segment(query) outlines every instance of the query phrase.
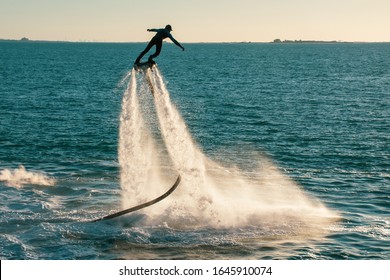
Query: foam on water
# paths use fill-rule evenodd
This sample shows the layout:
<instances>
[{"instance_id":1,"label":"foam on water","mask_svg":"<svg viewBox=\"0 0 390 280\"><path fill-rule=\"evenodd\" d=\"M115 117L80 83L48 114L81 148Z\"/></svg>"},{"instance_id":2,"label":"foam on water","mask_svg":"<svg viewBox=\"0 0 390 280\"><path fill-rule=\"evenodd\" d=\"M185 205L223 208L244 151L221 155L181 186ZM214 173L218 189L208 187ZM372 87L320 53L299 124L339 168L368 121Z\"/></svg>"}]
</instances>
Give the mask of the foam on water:
<instances>
[{"instance_id":1,"label":"foam on water","mask_svg":"<svg viewBox=\"0 0 390 280\"><path fill-rule=\"evenodd\" d=\"M331 221L338 217L337 213L327 208L323 203L307 194L294 182L281 172L275 164L269 159L262 157L258 158L259 166L255 176L249 176L244 172L236 168L229 168L208 158L194 141L184 121L179 112L172 103L162 76L156 67L153 71L147 70L153 89L155 106L159 124L159 128L174 169L183 177L178 189L170 197L158 204L145 210L149 218L149 222L157 224L162 223L174 228L187 228L210 227L217 228L253 226L279 228L287 228L298 227L302 229L323 229ZM153 142L150 133L145 134L145 129L137 102L136 72L133 72L123 103L121 121L120 150L120 158L121 170L127 170L125 174L121 173L121 187L128 192L134 192L136 197L149 191L138 180L146 180L151 174L148 170L148 165L157 160L156 153L149 150L151 146L145 145L141 147L138 143L148 143ZM137 165L131 164L133 160L124 154L130 155L140 161L148 159L142 164ZM154 182L161 185L166 182ZM128 174L132 174L130 180Z\"/></svg>"},{"instance_id":2,"label":"foam on water","mask_svg":"<svg viewBox=\"0 0 390 280\"><path fill-rule=\"evenodd\" d=\"M8 169L0 170L0 181L4 181L7 186L19 188L23 187L25 185L30 185L51 186L55 186L56 180L42 173L37 172L27 171L23 165L21 165L16 169Z\"/></svg>"}]
</instances>

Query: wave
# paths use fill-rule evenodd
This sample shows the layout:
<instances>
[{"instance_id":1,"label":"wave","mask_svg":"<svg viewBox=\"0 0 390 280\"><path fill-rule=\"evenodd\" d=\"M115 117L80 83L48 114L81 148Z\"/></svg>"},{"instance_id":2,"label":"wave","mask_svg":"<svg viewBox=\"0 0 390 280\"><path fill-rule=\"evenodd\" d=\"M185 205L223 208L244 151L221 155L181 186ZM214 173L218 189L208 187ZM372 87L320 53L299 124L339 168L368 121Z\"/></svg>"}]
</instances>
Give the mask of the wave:
<instances>
[{"instance_id":1,"label":"wave","mask_svg":"<svg viewBox=\"0 0 390 280\"><path fill-rule=\"evenodd\" d=\"M26 185L55 186L56 180L42 173L38 172L27 171L23 165L21 165L16 169L4 169L0 171L0 181L6 182L5 185L11 187L20 188Z\"/></svg>"}]
</instances>

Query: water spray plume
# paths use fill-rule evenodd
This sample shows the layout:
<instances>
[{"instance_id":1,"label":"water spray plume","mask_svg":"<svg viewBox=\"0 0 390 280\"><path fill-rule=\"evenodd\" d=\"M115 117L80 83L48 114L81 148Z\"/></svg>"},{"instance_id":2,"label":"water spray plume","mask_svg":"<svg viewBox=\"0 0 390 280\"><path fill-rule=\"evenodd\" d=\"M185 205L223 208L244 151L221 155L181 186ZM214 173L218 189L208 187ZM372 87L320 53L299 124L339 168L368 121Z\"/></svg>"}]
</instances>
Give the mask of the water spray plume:
<instances>
[{"instance_id":1,"label":"water spray plume","mask_svg":"<svg viewBox=\"0 0 390 280\"><path fill-rule=\"evenodd\" d=\"M120 117L119 138L119 144L118 155L120 167L120 183L122 190L122 207L125 208L132 206L137 203L146 201L152 197L157 192L156 188L151 188L150 186L160 182L159 174L159 170L154 167L158 164L158 158L156 154L155 144L150 131L146 124L141 112L137 92L137 82L135 72L136 71L132 70L129 83L122 100L122 108Z\"/></svg>"},{"instance_id":2,"label":"water spray plume","mask_svg":"<svg viewBox=\"0 0 390 280\"><path fill-rule=\"evenodd\" d=\"M156 150L155 140L150 127L146 126L139 107L138 95L145 94L137 89L137 75L145 75L147 81L141 78L140 83L151 83L154 98L155 112L158 120L160 136L165 144L164 150L171 164L171 171L175 170L183 177L180 186L169 198L143 211L148 217L149 222L155 224L165 224L174 228L196 228L201 227L224 228L255 226L260 227L284 228L298 227L305 230L309 228L323 228L337 217L337 213L327 208L323 203L307 194L294 182L280 171L274 163L265 157L256 158L260 165L254 177L236 168L229 168L207 157L193 139L184 120L171 100L163 78L157 67L154 67L152 72L149 68L146 73L139 74L132 72L129 84L123 98L120 129L119 152L119 160L121 168L121 184L124 200L128 200L131 193L131 204L141 203L141 198L152 191L152 187L167 184L162 174L166 174L167 169L158 163L161 158ZM147 180L150 176L154 177L153 185ZM151 166L155 167L152 173ZM144 84L143 88L149 88Z\"/></svg>"}]
</instances>

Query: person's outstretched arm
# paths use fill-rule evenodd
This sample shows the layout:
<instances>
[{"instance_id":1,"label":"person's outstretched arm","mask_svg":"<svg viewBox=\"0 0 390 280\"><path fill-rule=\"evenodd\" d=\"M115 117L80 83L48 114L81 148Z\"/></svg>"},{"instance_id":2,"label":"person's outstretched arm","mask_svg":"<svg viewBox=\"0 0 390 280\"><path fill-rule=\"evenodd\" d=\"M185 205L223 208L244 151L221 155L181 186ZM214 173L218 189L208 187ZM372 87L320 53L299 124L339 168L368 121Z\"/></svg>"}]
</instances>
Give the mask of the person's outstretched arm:
<instances>
[{"instance_id":1,"label":"person's outstretched arm","mask_svg":"<svg viewBox=\"0 0 390 280\"><path fill-rule=\"evenodd\" d=\"M177 41L175 40L171 34L169 34L169 37L172 41L174 43L178 46L184 51L184 47Z\"/></svg>"},{"instance_id":2,"label":"person's outstretched arm","mask_svg":"<svg viewBox=\"0 0 390 280\"><path fill-rule=\"evenodd\" d=\"M152 32L158 32L158 29L153 28L151 29L147 29L147 31Z\"/></svg>"}]
</instances>

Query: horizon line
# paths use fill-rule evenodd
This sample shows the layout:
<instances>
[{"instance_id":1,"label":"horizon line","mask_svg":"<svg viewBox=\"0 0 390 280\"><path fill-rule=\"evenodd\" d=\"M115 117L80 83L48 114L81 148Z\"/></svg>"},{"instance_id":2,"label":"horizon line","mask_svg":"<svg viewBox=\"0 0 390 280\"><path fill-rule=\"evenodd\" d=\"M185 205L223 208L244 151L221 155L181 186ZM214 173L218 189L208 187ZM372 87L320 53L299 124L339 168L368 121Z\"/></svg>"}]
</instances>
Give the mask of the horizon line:
<instances>
[{"instance_id":1,"label":"horizon line","mask_svg":"<svg viewBox=\"0 0 390 280\"><path fill-rule=\"evenodd\" d=\"M283 40L278 41L280 42L275 42L275 40L269 41L190 41L186 42L186 41L180 43L187 44L185 43L192 44L205 44L209 43L211 44L215 43L216 44L241 43L245 43L249 44L252 43L257 44L263 43L284 44L309 43L390 43L390 41L353 41L331 40L312 40L310 39L306 40L298 39L300 40L294 39L287 39ZM59 40L37 39L31 39L24 37L20 39L8 39L0 38L0 41L26 42L41 42L56 43L54 42L61 43L126 43L146 43L150 41L103 41L81 40L77 41L71 40ZM173 42L165 41L165 43L171 43Z\"/></svg>"}]
</instances>

